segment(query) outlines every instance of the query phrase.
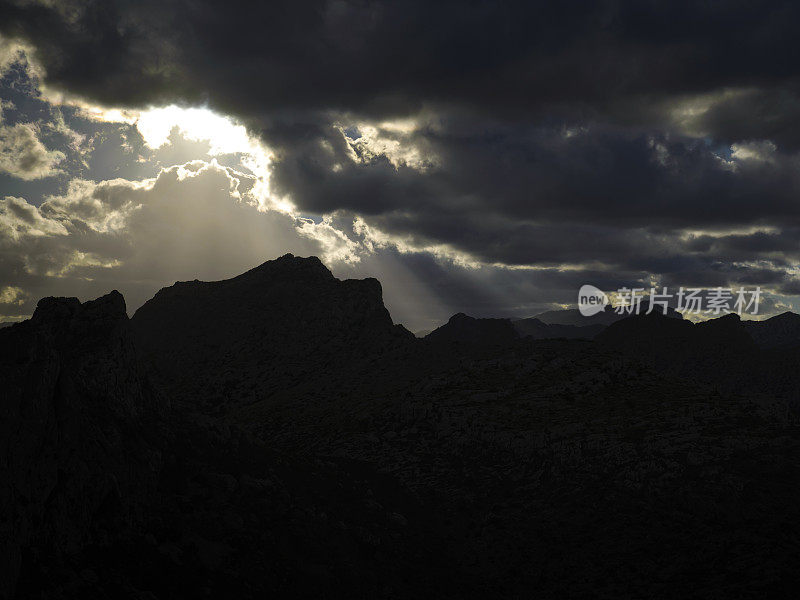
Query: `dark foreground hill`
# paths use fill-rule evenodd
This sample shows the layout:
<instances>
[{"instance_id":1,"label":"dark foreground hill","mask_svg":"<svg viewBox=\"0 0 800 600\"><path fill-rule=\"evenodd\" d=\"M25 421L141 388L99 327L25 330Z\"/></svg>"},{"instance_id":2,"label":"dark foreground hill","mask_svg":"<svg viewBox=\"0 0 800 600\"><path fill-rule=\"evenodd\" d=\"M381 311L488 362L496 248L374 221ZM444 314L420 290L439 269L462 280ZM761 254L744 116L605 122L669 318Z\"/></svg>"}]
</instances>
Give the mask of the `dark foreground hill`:
<instances>
[{"instance_id":1,"label":"dark foreground hill","mask_svg":"<svg viewBox=\"0 0 800 600\"><path fill-rule=\"evenodd\" d=\"M4 378L1 499L5 570L0 593L25 598L260 598L266 596L348 598L757 598L782 596L800 583L795 561L800 547L800 435L788 403L792 381L789 368L771 367L788 378L780 384L765 370L760 381L775 385L758 393L720 384L714 369L732 375L756 355L764 369L773 344L758 342L732 317L700 326L669 319L631 319L611 324L598 341L523 337L505 320L478 320L457 314L440 332L419 340L391 323L375 280L339 282L316 260L286 256L226 282L184 282L161 291L128 322L117 294L83 306L73 300L43 300L33 320L0 331Z\"/></svg>"}]
</instances>

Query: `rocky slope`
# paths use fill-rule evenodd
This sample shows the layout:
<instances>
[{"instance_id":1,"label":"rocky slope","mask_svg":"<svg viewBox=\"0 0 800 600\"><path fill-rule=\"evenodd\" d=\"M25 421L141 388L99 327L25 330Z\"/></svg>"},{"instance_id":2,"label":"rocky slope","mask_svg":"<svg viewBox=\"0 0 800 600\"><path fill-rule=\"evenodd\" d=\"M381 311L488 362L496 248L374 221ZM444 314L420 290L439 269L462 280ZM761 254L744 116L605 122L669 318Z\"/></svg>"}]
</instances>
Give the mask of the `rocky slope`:
<instances>
[{"instance_id":1,"label":"rocky slope","mask_svg":"<svg viewBox=\"0 0 800 600\"><path fill-rule=\"evenodd\" d=\"M3 383L0 461L1 557L0 598L109 598L262 597L266 592L288 597L328 596L332 587L357 597L390 597L402 586L402 597L418 596L441 585L423 572L411 586L404 578L423 564L438 564L438 533L417 500L365 467L282 453L233 424L204 414L205 402L168 404L141 371L122 297L115 292L83 305L75 299L43 299L32 319L0 332L0 373ZM370 344L371 313L357 302L375 300L376 286L367 282L365 295L346 289L340 295L355 305L342 309L342 322L329 327L349 337L358 326L357 338ZM384 319L385 309L376 319L391 336L408 337ZM312 288L314 284L299 276L296 281Z\"/></svg>"},{"instance_id":2,"label":"rocky slope","mask_svg":"<svg viewBox=\"0 0 800 600\"><path fill-rule=\"evenodd\" d=\"M130 335L124 300L117 291L84 305L74 298L46 298L40 301L31 320L0 330L0 379L3 391L0 406L0 516L0 597L11 596L25 551L33 561L37 556L59 555L76 551L91 540L110 535L119 530L136 526L143 502L154 486L160 462L158 449L151 443L152 427L166 408L139 370Z\"/></svg>"}]
</instances>

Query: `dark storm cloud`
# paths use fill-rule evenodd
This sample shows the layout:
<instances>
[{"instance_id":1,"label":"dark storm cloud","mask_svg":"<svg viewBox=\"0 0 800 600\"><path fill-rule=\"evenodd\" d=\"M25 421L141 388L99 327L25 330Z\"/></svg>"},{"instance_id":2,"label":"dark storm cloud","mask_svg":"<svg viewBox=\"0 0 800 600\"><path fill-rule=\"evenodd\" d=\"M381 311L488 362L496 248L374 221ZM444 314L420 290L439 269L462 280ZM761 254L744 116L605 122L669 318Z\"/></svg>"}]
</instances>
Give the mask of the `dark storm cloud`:
<instances>
[{"instance_id":1,"label":"dark storm cloud","mask_svg":"<svg viewBox=\"0 0 800 600\"><path fill-rule=\"evenodd\" d=\"M800 182L797 158L777 153L761 143L720 156L708 142L676 135L635 133L590 128L567 135L562 128L481 126L480 120L467 127L438 122L435 129L421 128L407 142L439 161L425 170L392 165L385 154L353 162L346 157L345 137L338 131L320 129L313 135L308 135L274 165L273 185L313 212L323 212L338 209L362 215L371 226L400 237L420 248L443 243L485 261L517 265L535 264L554 267L564 263L599 264L618 272L684 274L698 285L705 271L716 286L723 277L739 277L739 271L725 264L769 258L777 269L797 261ZM687 235L683 229L746 229L754 226L783 228L771 233ZM775 273L753 270L764 275L764 283L775 281Z\"/></svg>"},{"instance_id":2,"label":"dark storm cloud","mask_svg":"<svg viewBox=\"0 0 800 600\"><path fill-rule=\"evenodd\" d=\"M774 254L779 256L786 255L793 257L800 263L800 230L787 228L779 232L755 232L751 234L740 234L715 237L706 235L695 237L687 247L702 252L717 251L741 258L750 257L755 254L764 255Z\"/></svg>"},{"instance_id":3,"label":"dark storm cloud","mask_svg":"<svg viewBox=\"0 0 800 600\"><path fill-rule=\"evenodd\" d=\"M418 210L436 203L440 212L474 210L546 222L581 219L637 226L732 224L750 223L763 218L795 220L800 213L796 198L800 190L800 158L776 153L738 160L718 155L706 141L675 135L610 130L606 127L589 128L570 134L562 128L511 126L477 121L470 132L440 121L435 130L422 129L405 141L435 156L440 165L422 171L406 166L394 167L384 155L357 162L346 159L343 136L332 130L318 131L293 144L276 165L274 180L277 189L292 194L300 204L318 212L338 206L368 214L389 212L396 209ZM769 153L770 147L756 146L752 152Z\"/></svg>"},{"instance_id":4,"label":"dark storm cloud","mask_svg":"<svg viewBox=\"0 0 800 600\"><path fill-rule=\"evenodd\" d=\"M775 142L779 149L795 152L800 149L800 87L796 84L787 83L785 87L761 89L746 89L739 93L725 95L706 112L691 122L691 127L705 134L729 143L751 139L768 139Z\"/></svg>"},{"instance_id":5,"label":"dark storm cloud","mask_svg":"<svg viewBox=\"0 0 800 600\"><path fill-rule=\"evenodd\" d=\"M309 215L336 214L343 225L358 214L368 225L420 248L443 245L483 261L557 269L560 264L583 265L563 288L544 271L537 271L538 289L564 290L584 276L604 274L608 283L646 280L650 273L681 284L722 285L726 280L770 283L794 290L786 269L796 264L800 189L797 30L800 6L792 2L494 2L277 2L143 1L35 2L0 2L0 31L30 44L50 86L113 106L201 102L240 119L267 142L274 155L271 185ZM381 120L414 117L410 129L381 127ZM372 122L381 139L367 140L360 128Z\"/></svg>"},{"instance_id":6,"label":"dark storm cloud","mask_svg":"<svg viewBox=\"0 0 800 600\"><path fill-rule=\"evenodd\" d=\"M118 105L172 99L196 99L205 94L220 107L247 113L285 108L412 110L421 102L522 109L527 116L532 107L572 104L576 110L613 111L622 99L640 96L680 94L729 87L781 85L796 78L794 41L800 8L793 2L557 2L403 2L329 1L290 2L110 0L45 2L5 1L0 16L3 32L31 40L47 70L50 83Z\"/></svg>"},{"instance_id":7,"label":"dark storm cloud","mask_svg":"<svg viewBox=\"0 0 800 600\"><path fill-rule=\"evenodd\" d=\"M488 223L477 215L473 220L453 219L440 226L431 218L423 218L413 227L405 227L419 236L434 230L428 237L418 240L420 246L437 241L448 240L461 249L486 261L516 265L535 264L555 269L564 264L571 264L584 279L597 276L593 271L602 271L618 280L627 277L629 281L645 281L651 273L682 285L714 286L732 282L771 284L786 280L785 269L800 263L800 249L794 238L787 235L768 251L747 248L763 246L763 242L750 240L761 236L758 232L748 236L726 236L740 238L737 242L724 238L715 238L712 247L698 250L695 239L686 236L680 231L661 232L594 225L563 224L535 226L509 222ZM760 256L765 265L755 266L750 263Z\"/></svg>"}]
</instances>

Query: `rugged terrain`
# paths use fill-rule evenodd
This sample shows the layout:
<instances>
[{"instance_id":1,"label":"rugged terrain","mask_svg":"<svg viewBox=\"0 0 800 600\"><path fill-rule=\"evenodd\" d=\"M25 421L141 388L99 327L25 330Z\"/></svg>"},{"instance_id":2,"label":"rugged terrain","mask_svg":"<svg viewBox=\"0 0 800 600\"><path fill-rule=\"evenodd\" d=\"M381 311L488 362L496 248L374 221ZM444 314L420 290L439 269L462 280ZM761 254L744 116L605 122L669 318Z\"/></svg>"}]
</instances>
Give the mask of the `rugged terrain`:
<instances>
[{"instance_id":1,"label":"rugged terrain","mask_svg":"<svg viewBox=\"0 0 800 600\"><path fill-rule=\"evenodd\" d=\"M44 299L32 320L0 330L3 381L2 512L4 572L0 596L141 598L313 596L358 598L465 597L717 598L776 597L797 584L796 557L800 548L800 439L794 407L798 384L796 314L753 324L730 316L700 325L663 317L612 318L587 326L556 322L563 314L521 323L459 315L421 340L391 322L377 280L339 281L316 259L287 255L227 281L178 283L162 290L128 321L119 293L80 305L75 299Z\"/></svg>"}]
</instances>

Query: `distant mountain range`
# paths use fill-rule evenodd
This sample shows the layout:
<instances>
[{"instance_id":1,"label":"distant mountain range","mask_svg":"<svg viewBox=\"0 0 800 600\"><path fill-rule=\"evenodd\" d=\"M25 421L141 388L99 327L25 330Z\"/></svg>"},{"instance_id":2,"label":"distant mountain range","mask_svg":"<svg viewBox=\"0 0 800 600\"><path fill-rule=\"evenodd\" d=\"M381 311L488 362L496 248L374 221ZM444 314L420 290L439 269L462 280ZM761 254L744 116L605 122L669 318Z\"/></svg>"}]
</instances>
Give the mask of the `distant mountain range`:
<instances>
[{"instance_id":1,"label":"distant mountain range","mask_svg":"<svg viewBox=\"0 0 800 600\"><path fill-rule=\"evenodd\" d=\"M576 309L549 311L530 318L516 319L473 318L461 313L453 316L448 323L423 336L418 332L417 336L437 341L462 342L472 344L497 344L510 343L519 338L529 337L533 339L593 339L611 326L628 319L651 319L646 321L634 321L652 327L660 323L657 334L672 336L679 331L687 334L681 338L683 343L690 343L691 332L712 332L717 330L720 323L740 322L737 315L728 315L701 322L694 328L691 322L683 320L683 315L670 308L665 316L658 313L631 315L621 314L608 310L586 318ZM800 316L789 311L764 320L746 320L733 327L743 330L760 349L790 349L800 345ZM663 325L659 318L669 319ZM625 328L613 331L630 331ZM604 340L616 338L612 335Z\"/></svg>"},{"instance_id":2,"label":"distant mountain range","mask_svg":"<svg viewBox=\"0 0 800 600\"><path fill-rule=\"evenodd\" d=\"M286 255L229 280L180 282L161 290L128 320L123 297L117 291L84 304L73 298L44 298L31 319L0 330L0 598L364 597L369 598L773 597L797 586L800 462L800 316L789 312L757 323L730 315L698 324L653 314L621 318L606 312L587 320L571 311L555 311L516 321L456 315L421 340L392 322L375 279L339 281L316 259Z\"/></svg>"},{"instance_id":3,"label":"distant mountain range","mask_svg":"<svg viewBox=\"0 0 800 600\"><path fill-rule=\"evenodd\" d=\"M548 325L562 325L582 327L582 326L599 325L607 326L632 315L617 312L607 306L605 310L591 316L584 316L576 309L551 310L536 315L533 317ZM665 316L678 319L684 319L682 314L669 307ZM650 304L648 303L641 306L640 314L645 314L649 308ZM658 307L657 311L663 310Z\"/></svg>"}]
</instances>

